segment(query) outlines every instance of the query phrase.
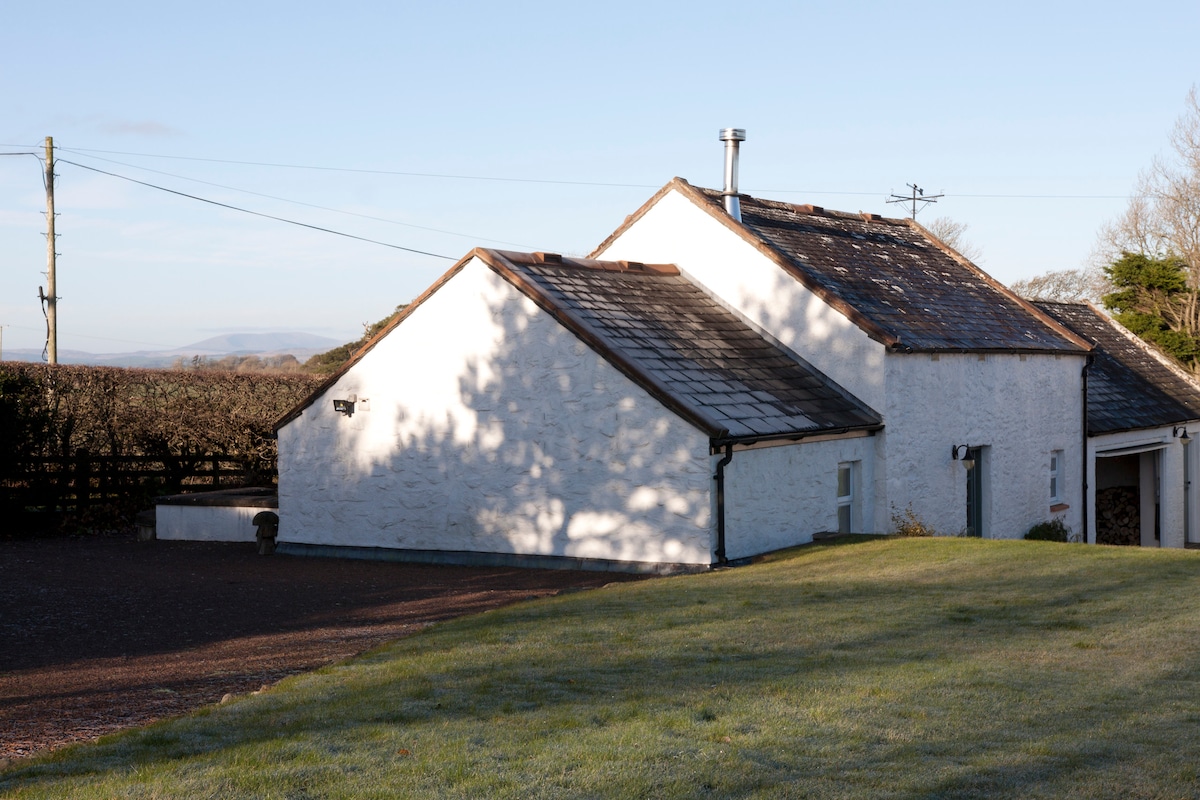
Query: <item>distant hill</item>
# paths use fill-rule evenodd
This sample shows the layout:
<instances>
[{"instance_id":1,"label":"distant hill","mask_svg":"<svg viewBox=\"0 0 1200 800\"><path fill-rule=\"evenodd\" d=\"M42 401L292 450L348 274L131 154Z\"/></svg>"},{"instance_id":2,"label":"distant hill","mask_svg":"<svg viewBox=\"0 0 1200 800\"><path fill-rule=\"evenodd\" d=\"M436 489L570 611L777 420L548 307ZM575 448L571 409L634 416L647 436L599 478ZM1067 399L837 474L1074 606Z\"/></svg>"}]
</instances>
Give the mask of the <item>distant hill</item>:
<instances>
[{"instance_id":1,"label":"distant hill","mask_svg":"<svg viewBox=\"0 0 1200 800\"><path fill-rule=\"evenodd\" d=\"M230 334L207 339L180 349L198 352L212 351L222 354L282 354L289 353L296 355L298 350L311 351L326 350L342 343L338 340L306 333L252 333Z\"/></svg>"},{"instance_id":2,"label":"distant hill","mask_svg":"<svg viewBox=\"0 0 1200 800\"><path fill-rule=\"evenodd\" d=\"M59 363L86 365L155 368L169 368L180 358L187 360L199 355L213 361L227 355L245 356L250 355L266 356L292 354L301 364L312 356L342 344L339 340L301 332L280 333L251 333L229 334L210 338L182 347L167 350L143 351L109 354L100 354L76 350L58 350ZM5 349L2 355L5 360L26 361L42 361L42 349Z\"/></svg>"}]
</instances>

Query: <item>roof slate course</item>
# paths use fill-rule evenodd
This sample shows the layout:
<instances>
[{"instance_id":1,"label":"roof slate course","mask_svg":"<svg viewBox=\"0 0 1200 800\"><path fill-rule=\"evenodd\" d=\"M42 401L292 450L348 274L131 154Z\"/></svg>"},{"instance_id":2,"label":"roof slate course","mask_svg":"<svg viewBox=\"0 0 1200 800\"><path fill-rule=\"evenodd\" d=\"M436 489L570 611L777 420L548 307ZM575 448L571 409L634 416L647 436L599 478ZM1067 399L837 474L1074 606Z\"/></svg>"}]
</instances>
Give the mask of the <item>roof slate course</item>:
<instances>
[{"instance_id":1,"label":"roof slate course","mask_svg":"<svg viewBox=\"0 0 1200 800\"><path fill-rule=\"evenodd\" d=\"M498 251L475 251L485 256L499 257L519 279L549 302L557 316L585 329L598 344L631 365L677 403L716 423L732 437L808 434L852 428L879 427L880 416L815 369L762 336L675 270L642 271L617 267L610 262L564 260L560 263L539 263L529 255Z\"/></svg>"},{"instance_id":2,"label":"roof slate course","mask_svg":"<svg viewBox=\"0 0 1200 800\"><path fill-rule=\"evenodd\" d=\"M905 221L850 214L741 196L742 226L768 245L804 284L849 312L870 334L892 346L922 351L1081 351L1086 349L1030 306L974 266L938 246L919 225ZM721 193L680 183L720 207Z\"/></svg>"},{"instance_id":3,"label":"roof slate course","mask_svg":"<svg viewBox=\"0 0 1200 800\"><path fill-rule=\"evenodd\" d=\"M1034 304L1078 334L1096 345L1094 362L1088 373L1088 434L1092 435L1177 424L1200 418L1200 386L1098 310L1087 304L1038 301Z\"/></svg>"}]
</instances>

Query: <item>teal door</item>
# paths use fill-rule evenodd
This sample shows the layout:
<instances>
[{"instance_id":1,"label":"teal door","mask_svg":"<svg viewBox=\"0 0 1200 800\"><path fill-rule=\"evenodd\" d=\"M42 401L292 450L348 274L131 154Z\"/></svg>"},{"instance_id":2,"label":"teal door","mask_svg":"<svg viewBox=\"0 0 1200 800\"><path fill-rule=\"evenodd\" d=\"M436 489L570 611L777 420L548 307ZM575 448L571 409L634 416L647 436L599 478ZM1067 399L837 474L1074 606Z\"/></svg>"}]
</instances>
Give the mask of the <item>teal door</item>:
<instances>
[{"instance_id":1,"label":"teal door","mask_svg":"<svg viewBox=\"0 0 1200 800\"><path fill-rule=\"evenodd\" d=\"M972 465L967 469L966 532L968 536L982 537L983 531L983 505L982 501L983 487L983 475L982 448L975 447L968 450L966 461Z\"/></svg>"}]
</instances>

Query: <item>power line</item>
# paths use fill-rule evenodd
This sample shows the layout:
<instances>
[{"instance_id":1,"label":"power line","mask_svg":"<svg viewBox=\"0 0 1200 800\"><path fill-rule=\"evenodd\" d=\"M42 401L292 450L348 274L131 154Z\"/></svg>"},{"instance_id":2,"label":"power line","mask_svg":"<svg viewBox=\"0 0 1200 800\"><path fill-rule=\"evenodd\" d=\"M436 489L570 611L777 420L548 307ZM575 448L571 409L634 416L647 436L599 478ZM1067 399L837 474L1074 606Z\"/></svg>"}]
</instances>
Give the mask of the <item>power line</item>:
<instances>
[{"instance_id":1,"label":"power line","mask_svg":"<svg viewBox=\"0 0 1200 800\"><path fill-rule=\"evenodd\" d=\"M473 241L484 241L508 245L528 249L535 249L530 245L451 231L328 207L267 194L251 190L226 185L191 177L163 171L93 155L89 155L85 157L170 177L278 201L355 217L437 233L469 239ZM60 150L70 150L60 146Z\"/></svg>"},{"instance_id":2,"label":"power line","mask_svg":"<svg viewBox=\"0 0 1200 800\"><path fill-rule=\"evenodd\" d=\"M1060 199L1083 200L1123 200L1144 197L1143 195L1129 194L1117 195L1055 194L967 194L951 193L944 196L954 199L964 198L977 199ZM785 189L768 189L754 188L746 191L760 197L777 194L824 195L847 196L860 196L879 197L879 192L820 191Z\"/></svg>"},{"instance_id":3,"label":"power line","mask_svg":"<svg viewBox=\"0 0 1200 800\"><path fill-rule=\"evenodd\" d=\"M659 185L542 179L430 173L305 165L178 156L80 148L59 148L82 154L99 153L229 164L249 166L262 166L266 167L398 176L464 180L560 185L590 186L616 188L643 188L658 189Z\"/></svg>"},{"instance_id":4,"label":"power line","mask_svg":"<svg viewBox=\"0 0 1200 800\"><path fill-rule=\"evenodd\" d=\"M952 197L959 198L998 199L1079 199L1122 200L1148 197L1146 195L1133 194L1117 195L1049 195L1027 194L953 194Z\"/></svg>"},{"instance_id":5,"label":"power line","mask_svg":"<svg viewBox=\"0 0 1200 800\"><path fill-rule=\"evenodd\" d=\"M266 167L354 173L464 180L621 188L659 189L661 184L646 184L544 179L413 172L281 163L167 155L85 148L59 147L59 150L82 154L101 153L142 157ZM966 194L950 193L949 197L980 199L1069 199L1073 200L1094 199L1101 200L1128 199L1136 195L1052 194L1015 194L981 193ZM772 194L859 196L879 197L880 192L794 189L769 189L754 187L745 191L761 196Z\"/></svg>"},{"instance_id":6,"label":"power line","mask_svg":"<svg viewBox=\"0 0 1200 800\"><path fill-rule=\"evenodd\" d=\"M453 261L458 260L452 257L371 239L339 231L247 209L167 188L115 173L60 158L57 163L70 164L84 169L124 180L144 186L231 210L344 237L412 253Z\"/></svg>"}]
</instances>

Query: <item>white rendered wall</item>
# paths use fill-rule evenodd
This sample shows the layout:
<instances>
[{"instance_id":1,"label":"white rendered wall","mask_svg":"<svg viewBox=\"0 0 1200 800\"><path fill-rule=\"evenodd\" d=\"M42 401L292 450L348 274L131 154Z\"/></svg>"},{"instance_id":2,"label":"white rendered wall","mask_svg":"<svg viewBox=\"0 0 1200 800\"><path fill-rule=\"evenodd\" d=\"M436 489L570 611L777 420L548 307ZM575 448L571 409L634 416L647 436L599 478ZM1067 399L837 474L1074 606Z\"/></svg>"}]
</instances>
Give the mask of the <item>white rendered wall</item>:
<instances>
[{"instance_id":1,"label":"white rendered wall","mask_svg":"<svg viewBox=\"0 0 1200 800\"><path fill-rule=\"evenodd\" d=\"M259 506L252 507L181 505L159 504L155 509L156 539L169 540L246 542L255 542L257 529L251 522L260 511L269 510Z\"/></svg>"},{"instance_id":2,"label":"white rendered wall","mask_svg":"<svg viewBox=\"0 0 1200 800\"><path fill-rule=\"evenodd\" d=\"M953 444L984 447L984 535L990 538L1022 538L1031 526L1058 516L1075 532L1081 531L1082 410L1080 381L1083 355L945 354L916 354L890 354L887 359L888 402L884 409L885 429L879 438L887 453L886 488L879 511L887 517L912 505L915 515L941 533L957 534L966 527L966 469L950 457ZM1055 450L1063 450L1064 511L1050 511L1050 455Z\"/></svg>"},{"instance_id":3,"label":"white rendered wall","mask_svg":"<svg viewBox=\"0 0 1200 800\"><path fill-rule=\"evenodd\" d=\"M768 258L678 192L672 190L610 244L597 257L677 264L693 279L881 414L886 428L874 438L876 494L868 529L884 532L892 529L892 516L910 506L923 521L944 533L959 533L966 525L966 474L960 463L950 460L951 444L986 445L986 535L1005 538L1021 537L1034 524L1057 516L1078 532L1082 522L1079 473L1082 467L1081 355L990 355L944 354L936 362L927 354L890 353L840 313L833 310ZM1069 508L1064 512L1049 511L1049 461L1052 450L1064 451Z\"/></svg>"},{"instance_id":4,"label":"white rendered wall","mask_svg":"<svg viewBox=\"0 0 1200 800\"><path fill-rule=\"evenodd\" d=\"M1095 499L1097 486L1096 471L1097 453L1160 446L1158 451L1148 451L1153 455L1157 452L1159 475L1160 541L1154 542L1152 533L1143 538L1143 544L1179 548L1184 546L1186 508L1192 542L1200 539L1195 486L1198 466L1197 446L1194 442L1185 448L1173 434L1173 425L1156 428L1135 430L1097 436L1089 440L1089 458L1088 493L1089 513L1087 537L1089 543L1096 543ZM1144 474L1138 480L1143 492L1143 519L1153 525L1153 503L1151 489ZM1200 427L1200 423L1193 421L1188 425L1189 437ZM1190 460L1190 475L1185 476L1184 459ZM1185 487L1185 477L1189 478L1193 486ZM1185 494L1189 491L1191 497L1185 501Z\"/></svg>"},{"instance_id":5,"label":"white rendered wall","mask_svg":"<svg viewBox=\"0 0 1200 800\"><path fill-rule=\"evenodd\" d=\"M476 258L436 292L299 417L279 431L280 542L578 557L661 563L711 564L713 543L709 438L668 411ZM333 411L331 400L358 395L357 413L348 418Z\"/></svg>"},{"instance_id":6,"label":"white rendered wall","mask_svg":"<svg viewBox=\"0 0 1200 800\"><path fill-rule=\"evenodd\" d=\"M864 514L874 494L874 437L862 436L824 441L812 441L748 450L735 450L731 461L725 469L726 491L726 556L735 559L811 542L815 533L838 532L838 466L843 463L855 464L855 500L853 533L874 532Z\"/></svg>"},{"instance_id":7,"label":"white rendered wall","mask_svg":"<svg viewBox=\"0 0 1200 800\"><path fill-rule=\"evenodd\" d=\"M672 190L601 252L596 258L676 264L687 276L874 409L881 410L883 403L883 381L884 345L869 338L856 324L821 300L769 258L677 191Z\"/></svg>"}]
</instances>

